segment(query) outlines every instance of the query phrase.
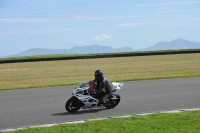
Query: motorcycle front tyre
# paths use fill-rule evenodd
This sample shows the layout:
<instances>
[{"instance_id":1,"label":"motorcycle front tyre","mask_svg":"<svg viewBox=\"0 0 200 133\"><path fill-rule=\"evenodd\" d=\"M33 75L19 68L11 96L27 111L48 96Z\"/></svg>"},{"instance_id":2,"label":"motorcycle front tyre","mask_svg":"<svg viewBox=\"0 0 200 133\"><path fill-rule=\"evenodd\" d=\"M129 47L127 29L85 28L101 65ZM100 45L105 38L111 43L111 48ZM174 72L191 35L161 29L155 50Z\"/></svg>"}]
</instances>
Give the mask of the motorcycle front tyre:
<instances>
[{"instance_id":1,"label":"motorcycle front tyre","mask_svg":"<svg viewBox=\"0 0 200 133\"><path fill-rule=\"evenodd\" d=\"M65 108L69 113L73 113L77 111L81 108L81 104L78 98L74 97L72 97L66 102L65 107Z\"/></svg>"}]
</instances>

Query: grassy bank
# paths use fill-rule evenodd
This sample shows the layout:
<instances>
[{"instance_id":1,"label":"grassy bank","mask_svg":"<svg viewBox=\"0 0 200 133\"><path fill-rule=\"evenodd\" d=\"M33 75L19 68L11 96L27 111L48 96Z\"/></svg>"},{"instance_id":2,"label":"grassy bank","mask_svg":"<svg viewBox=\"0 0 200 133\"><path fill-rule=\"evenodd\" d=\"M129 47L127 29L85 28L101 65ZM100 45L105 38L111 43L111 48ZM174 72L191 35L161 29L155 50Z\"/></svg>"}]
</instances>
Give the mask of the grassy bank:
<instances>
[{"instance_id":1,"label":"grassy bank","mask_svg":"<svg viewBox=\"0 0 200 133\"><path fill-rule=\"evenodd\" d=\"M29 88L33 88L51 86L56 86L69 85L76 84L83 80L87 81L94 78L93 74L96 69L102 69L106 77L111 81L125 81L138 80L151 79L168 78L187 77L191 77L200 76L200 53L193 54L185 54L163 55L146 56L124 57L108 58L88 59L70 60L52 61L30 62L18 63L0 64L0 90L10 89Z\"/></svg>"},{"instance_id":2,"label":"grassy bank","mask_svg":"<svg viewBox=\"0 0 200 133\"><path fill-rule=\"evenodd\" d=\"M62 60L66 60L83 59L101 58L124 57L139 56L159 55L163 55L176 54L181 54L196 53L200 53L200 49L182 49L180 50L166 50L150 51L146 51L130 52L126 52L110 53L106 53L88 54L65 54L47 55L29 56L16 57L4 58L0 58L0 64L10 63L23 62L29 62L46 61Z\"/></svg>"},{"instance_id":3,"label":"grassy bank","mask_svg":"<svg viewBox=\"0 0 200 133\"><path fill-rule=\"evenodd\" d=\"M84 123L74 124L65 124L51 127L35 128L30 128L23 130L19 130L9 133L64 133L92 133L96 132L101 133L109 133L107 132L116 133L199 133L200 131L200 111L188 111L186 112L170 114L155 114L144 116L134 116L127 118L115 118L107 119L99 121L88 121Z\"/></svg>"}]
</instances>

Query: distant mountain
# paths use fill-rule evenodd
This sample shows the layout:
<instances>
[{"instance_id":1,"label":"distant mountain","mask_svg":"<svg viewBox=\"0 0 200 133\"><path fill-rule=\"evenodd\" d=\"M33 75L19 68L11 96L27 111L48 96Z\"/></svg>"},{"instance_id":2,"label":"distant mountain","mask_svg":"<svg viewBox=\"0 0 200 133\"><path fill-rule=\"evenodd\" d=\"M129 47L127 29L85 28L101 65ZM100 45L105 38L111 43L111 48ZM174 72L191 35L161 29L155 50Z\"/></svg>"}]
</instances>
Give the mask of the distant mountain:
<instances>
[{"instance_id":1,"label":"distant mountain","mask_svg":"<svg viewBox=\"0 0 200 133\"><path fill-rule=\"evenodd\" d=\"M157 43L154 45L148 48L142 49L141 49L142 51L157 50L169 50L184 49L191 49L200 48L200 43L190 41L182 39L175 39L177 40L173 40L168 42L161 42Z\"/></svg>"},{"instance_id":2,"label":"distant mountain","mask_svg":"<svg viewBox=\"0 0 200 133\"><path fill-rule=\"evenodd\" d=\"M133 49L129 47L115 48L114 48L107 46L102 46L95 44L91 45L83 46L77 46L73 47L70 49L52 49L38 48L30 49L19 54L13 56L28 56L39 55L56 54L83 54L98 53L102 53L119 52L128 52L133 51Z\"/></svg>"},{"instance_id":3,"label":"distant mountain","mask_svg":"<svg viewBox=\"0 0 200 133\"><path fill-rule=\"evenodd\" d=\"M98 53L102 53L121 52L127 52L136 51L129 47L115 48L114 48L107 46L102 46L95 44L91 45L83 46L76 46L70 49L52 49L38 48L30 49L26 51L16 55L11 56L11 57L18 56L29 56L38 55L57 54L83 54ZM181 39L178 39L167 42L160 42L148 48L136 50L139 51L146 51L163 50L167 50L184 49L191 49L200 48L200 43L196 42L192 42L187 40Z\"/></svg>"}]
</instances>

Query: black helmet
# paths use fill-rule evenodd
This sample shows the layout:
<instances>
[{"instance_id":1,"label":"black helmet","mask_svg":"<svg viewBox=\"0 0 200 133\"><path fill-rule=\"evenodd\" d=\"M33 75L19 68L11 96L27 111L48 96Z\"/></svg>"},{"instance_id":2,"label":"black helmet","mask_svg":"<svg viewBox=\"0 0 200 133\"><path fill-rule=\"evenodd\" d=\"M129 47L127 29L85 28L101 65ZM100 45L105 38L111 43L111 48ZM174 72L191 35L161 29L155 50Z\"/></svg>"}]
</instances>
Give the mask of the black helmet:
<instances>
[{"instance_id":1,"label":"black helmet","mask_svg":"<svg viewBox=\"0 0 200 133\"><path fill-rule=\"evenodd\" d=\"M100 70L96 70L94 74L95 78L95 79L99 81L103 79L103 72Z\"/></svg>"}]
</instances>

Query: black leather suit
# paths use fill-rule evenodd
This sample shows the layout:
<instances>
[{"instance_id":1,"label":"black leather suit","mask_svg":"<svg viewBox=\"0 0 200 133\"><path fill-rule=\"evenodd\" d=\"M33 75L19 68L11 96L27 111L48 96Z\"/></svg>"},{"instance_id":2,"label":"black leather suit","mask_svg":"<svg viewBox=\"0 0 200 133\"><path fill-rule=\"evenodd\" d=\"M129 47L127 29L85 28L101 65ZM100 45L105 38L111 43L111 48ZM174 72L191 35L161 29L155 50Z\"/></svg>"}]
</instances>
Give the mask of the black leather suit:
<instances>
[{"instance_id":1,"label":"black leather suit","mask_svg":"<svg viewBox=\"0 0 200 133\"><path fill-rule=\"evenodd\" d=\"M108 98L108 97L112 95L112 90L113 86L112 85L107 79L103 77L100 81L98 81L95 79L91 81L87 82L90 84L91 83L95 83L97 85L98 89L97 94L98 94L102 95L100 101L103 103L107 102Z\"/></svg>"}]
</instances>

